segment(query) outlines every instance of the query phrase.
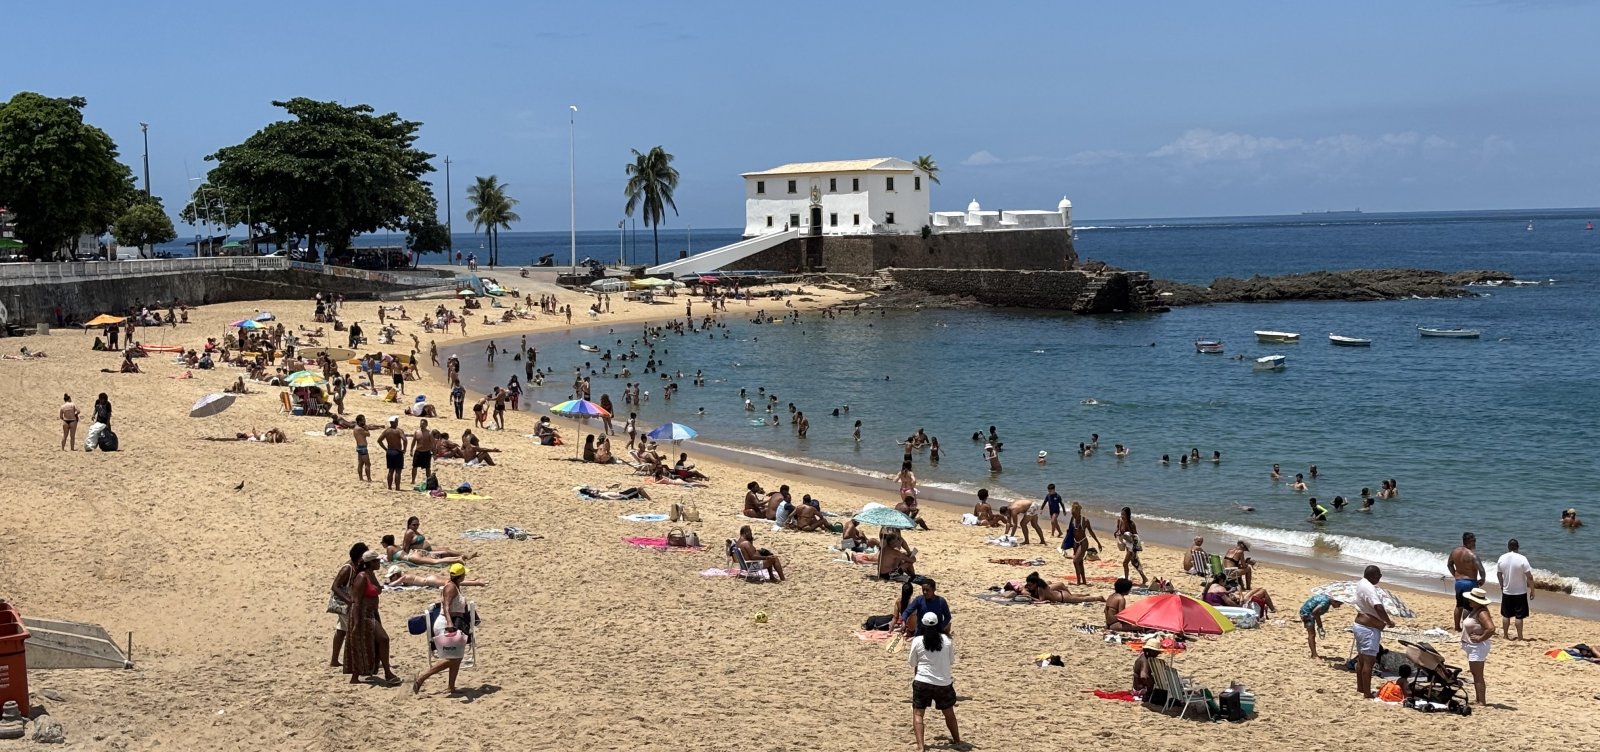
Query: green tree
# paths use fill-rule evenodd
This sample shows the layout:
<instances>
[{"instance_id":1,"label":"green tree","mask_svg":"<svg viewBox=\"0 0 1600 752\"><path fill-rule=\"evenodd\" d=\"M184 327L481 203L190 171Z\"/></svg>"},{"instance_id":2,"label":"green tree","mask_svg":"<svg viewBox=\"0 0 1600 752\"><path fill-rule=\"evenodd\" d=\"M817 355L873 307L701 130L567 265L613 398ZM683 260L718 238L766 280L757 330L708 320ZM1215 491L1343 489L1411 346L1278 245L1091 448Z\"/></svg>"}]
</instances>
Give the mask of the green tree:
<instances>
[{"instance_id":1,"label":"green tree","mask_svg":"<svg viewBox=\"0 0 1600 752\"><path fill-rule=\"evenodd\" d=\"M642 209L643 219L653 232L655 265L660 265L659 240L659 225L665 220L665 208L670 207L677 214L673 196L678 184L679 172L671 166L674 157L658 145L644 153L631 149L635 161L626 166L625 171L628 177L625 189L626 196L625 215L632 217L636 209Z\"/></svg>"},{"instance_id":2,"label":"green tree","mask_svg":"<svg viewBox=\"0 0 1600 752\"><path fill-rule=\"evenodd\" d=\"M6 206L15 217L17 237L27 244L29 254L37 260L55 256L76 236L83 233L102 234L129 205L134 194L131 169L117 160L118 152L112 139L102 130L83 121L82 110L87 101L80 97L54 98L31 92L20 92L0 106L0 206Z\"/></svg>"},{"instance_id":3,"label":"green tree","mask_svg":"<svg viewBox=\"0 0 1600 752\"><path fill-rule=\"evenodd\" d=\"M490 241L490 256L489 263L491 267L498 263L498 235L501 228L510 229L512 222L521 221L520 216L512 209L520 202L506 194L507 184L499 182L497 176L475 177L475 183L468 188L467 198L472 207L464 216L474 224L475 230L484 230Z\"/></svg>"},{"instance_id":4,"label":"green tree","mask_svg":"<svg viewBox=\"0 0 1600 752\"><path fill-rule=\"evenodd\" d=\"M939 184L940 182L937 176L940 169L931 154L917 157L913 163L914 167L926 173L930 183L935 184Z\"/></svg>"},{"instance_id":5,"label":"green tree","mask_svg":"<svg viewBox=\"0 0 1600 752\"><path fill-rule=\"evenodd\" d=\"M238 145L223 148L206 158L217 163L207 176L216 196L202 196L202 201L218 200L228 209L229 222L242 218L241 207L248 207L253 219L276 230L306 238L308 249L323 241L335 252L348 249L353 236L382 229L405 231L413 217L432 216L436 209L427 180L432 155L414 148L421 123L401 119L395 112L376 116L369 105L349 106L303 98L272 102L293 118L271 123Z\"/></svg>"},{"instance_id":6,"label":"green tree","mask_svg":"<svg viewBox=\"0 0 1600 752\"><path fill-rule=\"evenodd\" d=\"M408 247L412 250L414 263L422 254L442 252L448 248L450 239L446 226L432 217L421 217L413 220L408 227L406 242Z\"/></svg>"},{"instance_id":7,"label":"green tree","mask_svg":"<svg viewBox=\"0 0 1600 752\"><path fill-rule=\"evenodd\" d=\"M155 197L148 198L138 193L138 200L118 217L112 225L111 232L119 245L141 247L148 245L152 246L176 240L177 233L159 198Z\"/></svg>"}]
</instances>

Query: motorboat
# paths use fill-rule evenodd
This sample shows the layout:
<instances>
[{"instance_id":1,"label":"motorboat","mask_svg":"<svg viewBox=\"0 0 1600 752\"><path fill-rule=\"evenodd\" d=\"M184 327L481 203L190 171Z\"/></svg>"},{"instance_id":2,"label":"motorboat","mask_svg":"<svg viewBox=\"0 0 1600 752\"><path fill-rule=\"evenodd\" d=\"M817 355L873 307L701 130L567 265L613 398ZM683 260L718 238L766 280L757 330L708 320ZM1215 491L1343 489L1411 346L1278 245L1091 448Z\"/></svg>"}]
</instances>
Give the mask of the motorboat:
<instances>
[{"instance_id":1,"label":"motorboat","mask_svg":"<svg viewBox=\"0 0 1600 752\"><path fill-rule=\"evenodd\" d=\"M1223 343L1219 340L1199 339L1194 342L1197 353L1216 354L1220 354L1224 352L1224 348Z\"/></svg>"},{"instance_id":2,"label":"motorboat","mask_svg":"<svg viewBox=\"0 0 1600 752\"><path fill-rule=\"evenodd\" d=\"M1274 371L1286 369L1286 356L1282 355L1269 355L1255 359L1253 369L1257 371Z\"/></svg>"},{"instance_id":3,"label":"motorboat","mask_svg":"<svg viewBox=\"0 0 1600 752\"><path fill-rule=\"evenodd\" d=\"M1298 343L1300 335L1298 333L1264 330L1257 330L1254 333L1259 342L1280 343Z\"/></svg>"},{"instance_id":4,"label":"motorboat","mask_svg":"<svg viewBox=\"0 0 1600 752\"><path fill-rule=\"evenodd\" d=\"M1333 346L1352 347L1370 347L1372 343L1371 339L1348 337L1330 333L1329 340Z\"/></svg>"},{"instance_id":5,"label":"motorboat","mask_svg":"<svg viewBox=\"0 0 1600 752\"><path fill-rule=\"evenodd\" d=\"M1481 337L1481 331L1476 329L1456 328L1440 328L1418 327L1420 337L1445 338L1464 338L1473 339Z\"/></svg>"}]
</instances>

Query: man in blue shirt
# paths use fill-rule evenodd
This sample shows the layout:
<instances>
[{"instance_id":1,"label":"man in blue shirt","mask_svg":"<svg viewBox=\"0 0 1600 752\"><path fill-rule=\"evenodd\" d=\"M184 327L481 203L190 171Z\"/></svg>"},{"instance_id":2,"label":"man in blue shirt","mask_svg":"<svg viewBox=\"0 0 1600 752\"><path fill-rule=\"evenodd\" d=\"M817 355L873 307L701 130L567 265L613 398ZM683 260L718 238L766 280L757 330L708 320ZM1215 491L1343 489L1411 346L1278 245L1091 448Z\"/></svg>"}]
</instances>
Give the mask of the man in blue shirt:
<instances>
[{"instance_id":1,"label":"man in blue shirt","mask_svg":"<svg viewBox=\"0 0 1600 752\"><path fill-rule=\"evenodd\" d=\"M912 629L921 622L923 614L931 613L938 615L942 632L949 633L950 628L951 614L947 600L936 594L937 583L931 578L923 578L921 595L913 598L901 615L902 621Z\"/></svg>"},{"instance_id":2,"label":"man in blue shirt","mask_svg":"<svg viewBox=\"0 0 1600 752\"><path fill-rule=\"evenodd\" d=\"M1059 525L1059 517L1063 508L1063 499L1057 492L1055 484L1051 483L1047 487L1047 493L1043 501L1051 523L1051 533L1058 536L1064 536L1063 532Z\"/></svg>"}]
</instances>

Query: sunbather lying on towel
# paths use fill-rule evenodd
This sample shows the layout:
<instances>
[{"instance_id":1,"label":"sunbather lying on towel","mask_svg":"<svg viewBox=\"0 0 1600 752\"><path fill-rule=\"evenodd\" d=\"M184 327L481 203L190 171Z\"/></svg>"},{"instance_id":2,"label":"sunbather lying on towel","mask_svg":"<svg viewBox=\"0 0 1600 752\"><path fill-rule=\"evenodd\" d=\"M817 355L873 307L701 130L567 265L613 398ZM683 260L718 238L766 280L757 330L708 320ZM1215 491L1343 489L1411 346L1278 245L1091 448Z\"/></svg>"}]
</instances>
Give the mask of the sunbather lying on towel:
<instances>
[{"instance_id":1,"label":"sunbather lying on towel","mask_svg":"<svg viewBox=\"0 0 1600 752\"><path fill-rule=\"evenodd\" d=\"M667 468L658 465L650 479L650 482L658 484L699 488L706 487L707 484L702 482L682 479L674 475Z\"/></svg>"},{"instance_id":2,"label":"sunbather lying on towel","mask_svg":"<svg viewBox=\"0 0 1600 752\"><path fill-rule=\"evenodd\" d=\"M1065 582L1047 582L1036 571L1029 574L1024 581L1023 592L1036 600L1053 603L1078 604L1092 602L1104 602L1108 599L1104 596L1094 596L1080 595L1073 593Z\"/></svg>"},{"instance_id":3,"label":"sunbather lying on towel","mask_svg":"<svg viewBox=\"0 0 1600 752\"><path fill-rule=\"evenodd\" d=\"M387 562L404 562L422 565L444 565L463 562L475 557L477 554L466 554L459 556L436 556L427 552L419 550L403 551L397 544L394 535L390 534L382 536L381 543L385 549Z\"/></svg>"},{"instance_id":4,"label":"sunbather lying on towel","mask_svg":"<svg viewBox=\"0 0 1600 752\"><path fill-rule=\"evenodd\" d=\"M385 584L390 586L411 587L433 587L442 588L450 579L448 575L408 571L397 565L390 565L386 573ZM457 583L464 586L484 586L488 584L486 580L468 579Z\"/></svg>"},{"instance_id":5,"label":"sunbather lying on towel","mask_svg":"<svg viewBox=\"0 0 1600 752\"><path fill-rule=\"evenodd\" d=\"M205 440L214 441L243 441L273 443L284 443L287 439L286 434L280 429L273 427L264 432L258 433L252 428L250 432L238 433L231 437L205 437Z\"/></svg>"},{"instance_id":6,"label":"sunbather lying on towel","mask_svg":"<svg viewBox=\"0 0 1600 752\"><path fill-rule=\"evenodd\" d=\"M581 486L574 489L581 497L591 499L614 500L626 500L641 499L650 500L651 498L645 490L636 486L619 490L601 490L586 486Z\"/></svg>"}]
</instances>

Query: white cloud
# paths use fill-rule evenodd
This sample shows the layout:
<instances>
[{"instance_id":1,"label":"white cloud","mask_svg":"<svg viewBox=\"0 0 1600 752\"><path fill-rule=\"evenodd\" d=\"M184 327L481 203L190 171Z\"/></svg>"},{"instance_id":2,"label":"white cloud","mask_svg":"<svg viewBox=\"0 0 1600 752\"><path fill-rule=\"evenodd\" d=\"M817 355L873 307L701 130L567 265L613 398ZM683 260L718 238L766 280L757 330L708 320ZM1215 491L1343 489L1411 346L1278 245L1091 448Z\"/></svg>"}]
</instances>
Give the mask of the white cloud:
<instances>
[{"instance_id":1,"label":"white cloud","mask_svg":"<svg viewBox=\"0 0 1600 752\"><path fill-rule=\"evenodd\" d=\"M1148 157L1159 159L1175 159L1188 164L1237 162L1258 163L1264 158L1276 156L1303 166L1331 167L1378 156L1395 157L1413 154L1426 150L1435 153L1455 147L1455 143L1436 135L1425 136L1413 131L1386 133L1373 137L1344 133L1312 138L1265 136L1233 132L1218 132L1206 129L1191 129L1172 141L1148 153Z\"/></svg>"},{"instance_id":2,"label":"white cloud","mask_svg":"<svg viewBox=\"0 0 1600 752\"><path fill-rule=\"evenodd\" d=\"M999 164L1003 161L992 153L986 150L981 150L972 154L961 162L962 165L979 167Z\"/></svg>"},{"instance_id":3,"label":"white cloud","mask_svg":"<svg viewBox=\"0 0 1600 752\"><path fill-rule=\"evenodd\" d=\"M1232 132L1217 132L1206 129L1192 129L1182 134L1179 138L1149 153L1148 156L1155 158L1175 157L1189 162L1236 161L1251 160L1270 153L1302 148L1305 144L1299 139L1289 139L1257 136Z\"/></svg>"},{"instance_id":4,"label":"white cloud","mask_svg":"<svg viewBox=\"0 0 1600 752\"><path fill-rule=\"evenodd\" d=\"M1074 166L1091 166L1123 161L1129 158L1129 154L1116 150L1085 150L1073 154L1066 158L1066 164Z\"/></svg>"},{"instance_id":5,"label":"white cloud","mask_svg":"<svg viewBox=\"0 0 1600 752\"><path fill-rule=\"evenodd\" d=\"M1430 135L1422 141L1422 147L1426 150L1437 150L1452 149L1456 147L1455 143L1437 135Z\"/></svg>"},{"instance_id":6,"label":"white cloud","mask_svg":"<svg viewBox=\"0 0 1600 752\"><path fill-rule=\"evenodd\" d=\"M1484 138L1476 152L1484 159L1490 159L1504 155L1516 153L1515 144L1510 140L1496 134L1492 134Z\"/></svg>"}]
</instances>

